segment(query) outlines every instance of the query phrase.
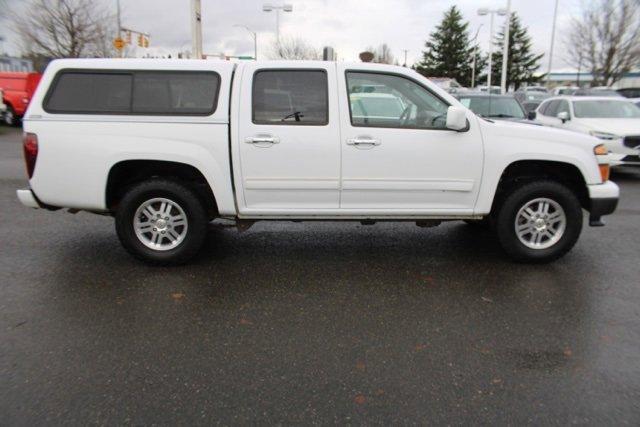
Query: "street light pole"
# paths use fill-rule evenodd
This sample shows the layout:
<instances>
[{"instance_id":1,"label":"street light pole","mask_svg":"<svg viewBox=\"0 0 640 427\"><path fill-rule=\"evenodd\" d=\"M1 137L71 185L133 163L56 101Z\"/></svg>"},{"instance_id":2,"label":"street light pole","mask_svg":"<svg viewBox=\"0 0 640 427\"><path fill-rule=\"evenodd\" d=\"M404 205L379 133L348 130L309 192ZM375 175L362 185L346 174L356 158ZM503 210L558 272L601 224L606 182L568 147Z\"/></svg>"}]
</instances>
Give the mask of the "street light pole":
<instances>
[{"instance_id":1,"label":"street light pole","mask_svg":"<svg viewBox=\"0 0 640 427\"><path fill-rule=\"evenodd\" d=\"M480 24L477 30L475 35L472 40L474 44L473 51L472 70L471 81L471 88L475 88L475 73L476 69L477 47L477 38L479 34L480 29L482 28L483 24Z\"/></svg>"},{"instance_id":2,"label":"street light pole","mask_svg":"<svg viewBox=\"0 0 640 427\"><path fill-rule=\"evenodd\" d=\"M494 35L494 15L497 14L502 17L508 13L505 9L496 9L480 8L477 13L480 16L490 15L490 37L489 50L488 69L487 86L487 90L490 95L491 91L491 85L492 63L492 46Z\"/></svg>"},{"instance_id":3,"label":"street light pole","mask_svg":"<svg viewBox=\"0 0 640 427\"><path fill-rule=\"evenodd\" d=\"M509 45L510 23L511 0L507 0L506 17L506 21L504 33L502 64L501 87L501 93L505 94L507 90L507 71L508 59Z\"/></svg>"},{"instance_id":4,"label":"street light pole","mask_svg":"<svg viewBox=\"0 0 640 427\"><path fill-rule=\"evenodd\" d=\"M254 60L257 60L257 33L253 31L248 27L243 25L235 24L234 27L243 28L247 30L251 35L254 41Z\"/></svg>"},{"instance_id":5,"label":"street light pole","mask_svg":"<svg viewBox=\"0 0 640 427\"><path fill-rule=\"evenodd\" d=\"M280 43L280 18L279 11L288 12L292 12L293 8L292 4L285 4L278 6L270 4L263 4L263 11L266 12L276 11L276 39L278 46Z\"/></svg>"}]
</instances>

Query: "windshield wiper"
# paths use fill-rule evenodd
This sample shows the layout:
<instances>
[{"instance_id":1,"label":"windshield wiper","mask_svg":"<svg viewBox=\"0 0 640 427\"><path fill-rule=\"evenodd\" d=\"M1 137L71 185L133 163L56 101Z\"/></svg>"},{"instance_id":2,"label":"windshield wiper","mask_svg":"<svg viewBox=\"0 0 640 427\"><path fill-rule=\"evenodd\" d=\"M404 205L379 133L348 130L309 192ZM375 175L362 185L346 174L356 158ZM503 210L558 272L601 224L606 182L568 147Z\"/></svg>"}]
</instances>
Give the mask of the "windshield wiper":
<instances>
[{"instance_id":1,"label":"windshield wiper","mask_svg":"<svg viewBox=\"0 0 640 427\"><path fill-rule=\"evenodd\" d=\"M300 122L300 119L304 117L304 115L303 113L299 111L296 111L292 113L287 115L280 120L283 121L284 121L292 117L294 117L296 122Z\"/></svg>"}]
</instances>

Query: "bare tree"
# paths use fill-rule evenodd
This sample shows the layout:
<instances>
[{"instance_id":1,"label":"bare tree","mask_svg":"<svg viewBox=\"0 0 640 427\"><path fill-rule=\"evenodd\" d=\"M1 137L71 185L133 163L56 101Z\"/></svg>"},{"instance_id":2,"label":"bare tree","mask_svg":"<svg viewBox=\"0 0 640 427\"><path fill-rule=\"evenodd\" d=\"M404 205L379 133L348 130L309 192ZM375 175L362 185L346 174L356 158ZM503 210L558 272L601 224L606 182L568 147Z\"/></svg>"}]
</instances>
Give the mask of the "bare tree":
<instances>
[{"instance_id":1,"label":"bare tree","mask_svg":"<svg viewBox=\"0 0 640 427\"><path fill-rule=\"evenodd\" d=\"M289 37L281 38L279 42L275 42L271 47L271 52L268 54L270 59L302 60L314 60L321 59L321 54L319 50L312 46L304 40L299 38Z\"/></svg>"},{"instance_id":2,"label":"bare tree","mask_svg":"<svg viewBox=\"0 0 640 427\"><path fill-rule=\"evenodd\" d=\"M388 64L397 64L393 54L389 46L385 42L376 48L371 46L367 47L366 51L373 53L374 56L371 62L377 63Z\"/></svg>"},{"instance_id":3,"label":"bare tree","mask_svg":"<svg viewBox=\"0 0 640 427\"><path fill-rule=\"evenodd\" d=\"M566 43L571 64L581 68L589 69L594 77L591 85L611 85L621 79L625 74L635 67L640 66L640 0L593 0L585 6L582 16L573 19Z\"/></svg>"},{"instance_id":4,"label":"bare tree","mask_svg":"<svg viewBox=\"0 0 640 427\"><path fill-rule=\"evenodd\" d=\"M12 12L13 29L20 39L26 55L40 55L53 58L101 57L114 56L110 38L116 33L114 22L114 17L96 0L31 0L21 10Z\"/></svg>"}]
</instances>

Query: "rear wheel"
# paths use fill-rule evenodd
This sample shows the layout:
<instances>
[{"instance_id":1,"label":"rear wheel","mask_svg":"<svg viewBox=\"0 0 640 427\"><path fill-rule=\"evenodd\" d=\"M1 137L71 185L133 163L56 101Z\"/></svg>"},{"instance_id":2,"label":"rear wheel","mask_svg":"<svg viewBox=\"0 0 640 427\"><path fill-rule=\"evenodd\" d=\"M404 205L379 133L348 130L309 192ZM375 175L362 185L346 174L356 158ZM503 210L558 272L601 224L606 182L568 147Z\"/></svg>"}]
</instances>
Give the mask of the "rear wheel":
<instances>
[{"instance_id":1,"label":"rear wheel","mask_svg":"<svg viewBox=\"0 0 640 427\"><path fill-rule=\"evenodd\" d=\"M508 195L498 210L496 222L496 229L500 243L509 256L519 261L534 262L547 262L552 261L566 254L575 244L581 232L583 219L581 206L575 194L568 188L563 185L553 181L539 181L526 184L516 189Z\"/></svg>"},{"instance_id":2,"label":"rear wheel","mask_svg":"<svg viewBox=\"0 0 640 427\"><path fill-rule=\"evenodd\" d=\"M116 231L123 246L134 256L149 263L170 265L184 263L197 254L205 240L208 221L206 211L197 195L191 188L176 181L161 179L153 179L136 185L129 189L120 202L116 214Z\"/></svg>"},{"instance_id":3,"label":"rear wheel","mask_svg":"<svg viewBox=\"0 0 640 427\"><path fill-rule=\"evenodd\" d=\"M6 111L4 112L3 119L4 123L9 126L16 126L18 123L18 119L16 116L12 106L11 105L7 105Z\"/></svg>"}]
</instances>

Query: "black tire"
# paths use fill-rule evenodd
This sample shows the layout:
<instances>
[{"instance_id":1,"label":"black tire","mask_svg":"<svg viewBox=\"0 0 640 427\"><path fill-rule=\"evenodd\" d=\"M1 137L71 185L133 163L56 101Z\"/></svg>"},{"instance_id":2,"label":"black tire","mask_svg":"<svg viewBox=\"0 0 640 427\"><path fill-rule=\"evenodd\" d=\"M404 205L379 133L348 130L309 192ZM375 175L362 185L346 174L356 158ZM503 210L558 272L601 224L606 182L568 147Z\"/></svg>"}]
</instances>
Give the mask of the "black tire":
<instances>
[{"instance_id":1,"label":"black tire","mask_svg":"<svg viewBox=\"0 0 640 427\"><path fill-rule=\"evenodd\" d=\"M8 104L6 106L6 110L3 115L3 122L8 126L17 126L19 123L19 119L16 117L15 112L12 106Z\"/></svg>"},{"instance_id":2,"label":"black tire","mask_svg":"<svg viewBox=\"0 0 640 427\"><path fill-rule=\"evenodd\" d=\"M166 179L153 179L134 185L129 189L121 200L116 211L115 220L116 229L119 239L126 250L135 257L150 264L159 265L176 265L185 263L195 256L203 245L207 232L208 217L205 208L194 190L180 182ZM175 247L165 250L157 250L147 246L143 242L137 235L134 226L134 220L138 209L143 203L156 198L167 199L180 207L186 216L187 226L181 241ZM160 242L167 242L168 236L160 238ZM182 230L179 225L175 230Z\"/></svg>"},{"instance_id":3,"label":"black tire","mask_svg":"<svg viewBox=\"0 0 640 427\"><path fill-rule=\"evenodd\" d=\"M539 263L550 262L563 256L574 246L582 230L583 216L581 205L574 192L565 186L555 181L536 181L517 187L508 194L499 208L496 216L495 227L499 241L506 253L515 260L521 262ZM564 231L558 241L547 248L532 248L527 246L521 241L516 232L516 217L521 208L531 201L539 198L544 198L552 200L561 206L566 219Z\"/></svg>"}]
</instances>

